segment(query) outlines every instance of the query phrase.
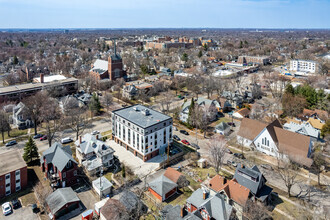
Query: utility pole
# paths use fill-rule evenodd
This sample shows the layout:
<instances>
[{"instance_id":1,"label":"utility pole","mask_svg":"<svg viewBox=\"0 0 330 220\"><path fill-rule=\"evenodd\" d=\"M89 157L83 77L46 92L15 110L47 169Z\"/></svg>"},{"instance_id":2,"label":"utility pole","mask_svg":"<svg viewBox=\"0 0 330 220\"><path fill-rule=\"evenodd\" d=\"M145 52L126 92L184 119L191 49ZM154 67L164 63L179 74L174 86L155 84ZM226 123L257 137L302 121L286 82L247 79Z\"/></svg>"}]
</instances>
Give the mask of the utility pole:
<instances>
[{"instance_id":1,"label":"utility pole","mask_svg":"<svg viewBox=\"0 0 330 220\"><path fill-rule=\"evenodd\" d=\"M167 166L169 166L169 151L170 147L169 143L169 139L168 140L167 154Z\"/></svg>"}]
</instances>

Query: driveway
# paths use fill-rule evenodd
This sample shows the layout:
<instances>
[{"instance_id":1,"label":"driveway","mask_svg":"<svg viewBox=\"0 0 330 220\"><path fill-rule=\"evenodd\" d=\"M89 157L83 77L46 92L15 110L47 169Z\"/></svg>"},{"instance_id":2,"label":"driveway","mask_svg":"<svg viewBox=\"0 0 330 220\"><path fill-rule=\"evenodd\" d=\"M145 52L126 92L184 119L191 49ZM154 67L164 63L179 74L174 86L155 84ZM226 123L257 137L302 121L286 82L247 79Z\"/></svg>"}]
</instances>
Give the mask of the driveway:
<instances>
[{"instance_id":1,"label":"driveway","mask_svg":"<svg viewBox=\"0 0 330 220\"><path fill-rule=\"evenodd\" d=\"M31 207L21 207L21 208L14 210L15 211L11 214L7 216L4 216L1 212L0 216L0 220L32 220L39 219L37 214L33 213L31 209Z\"/></svg>"},{"instance_id":2,"label":"driveway","mask_svg":"<svg viewBox=\"0 0 330 220\"><path fill-rule=\"evenodd\" d=\"M163 161L165 159L160 156L155 157L150 160L146 162L137 157L132 153L121 146L114 141L113 140L109 140L109 146L111 146L115 151L114 155L115 154L119 159L121 163L123 163L131 168L134 173L140 177L142 177L152 172L157 168L159 167L159 163Z\"/></svg>"}]
</instances>

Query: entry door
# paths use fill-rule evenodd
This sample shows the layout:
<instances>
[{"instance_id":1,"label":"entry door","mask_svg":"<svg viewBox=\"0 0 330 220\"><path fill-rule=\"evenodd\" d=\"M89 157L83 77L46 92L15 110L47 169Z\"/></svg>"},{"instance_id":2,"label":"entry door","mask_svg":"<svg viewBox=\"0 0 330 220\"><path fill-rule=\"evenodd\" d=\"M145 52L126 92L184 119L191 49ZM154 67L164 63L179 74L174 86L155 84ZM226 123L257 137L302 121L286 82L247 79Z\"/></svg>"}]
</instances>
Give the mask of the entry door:
<instances>
[{"instance_id":1,"label":"entry door","mask_svg":"<svg viewBox=\"0 0 330 220\"><path fill-rule=\"evenodd\" d=\"M66 187L65 186L65 181L63 181L62 184L62 188Z\"/></svg>"}]
</instances>

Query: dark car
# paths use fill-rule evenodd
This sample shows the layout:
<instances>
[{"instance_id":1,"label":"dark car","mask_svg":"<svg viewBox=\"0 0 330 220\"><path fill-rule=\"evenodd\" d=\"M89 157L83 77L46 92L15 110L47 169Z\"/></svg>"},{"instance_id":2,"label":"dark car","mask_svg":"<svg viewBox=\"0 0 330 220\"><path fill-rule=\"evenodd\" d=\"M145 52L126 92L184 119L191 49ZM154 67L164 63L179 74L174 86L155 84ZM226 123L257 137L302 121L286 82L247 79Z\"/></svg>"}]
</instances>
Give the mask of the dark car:
<instances>
[{"instance_id":1,"label":"dark car","mask_svg":"<svg viewBox=\"0 0 330 220\"><path fill-rule=\"evenodd\" d=\"M16 198L12 200L11 203L13 208L16 209L20 207L20 203L18 199Z\"/></svg>"},{"instance_id":2,"label":"dark car","mask_svg":"<svg viewBox=\"0 0 330 220\"><path fill-rule=\"evenodd\" d=\"M8 142L8 144L7 142L5 146L7 147L10 146L17 144L17 141L15 140L11 141Z\"/></svg>"},{"instance_id":3,"label":"dark car","mask_svg":"<svg viewBox=\"0 0 330 220\"><path fill-rule=\"evenodd\" d=\"M187 135L189 135L189 133L188 132L184 130L180 130L180 133Z\"/></svg>"},{"instance_id":4,"label":"dark car","mask_svg":"<svg viewBox=\"0 0 330 220\"><path fill-rule=\"evenodd\" d=\"M44 135L42 134L37 134L33 136L33 139L37 139L42 137Z\"/></svg>"},{"instance_id":5,"label":"dark car","mask_svg":"<svg viewBox=\"0 0 330 220\"><path fill-rule=\"evenodd\" d=\"M47 140L47 135L45 135L41 137L40 140L40 141Z\"/></svg>"},{"instance_id":6,"label":"dark car","mask_svg":"<svg viewBox=\"0 0 330 220\"><path fill-rule=\"evenodd\" d=\"M173 139L177 141L178 141L182 140L176 135L173 135Z\"/></svg>"},{"instance_id":7,"label":"dark car","mask_svg":"<svg viewBox=\"0 0 330 220\"><path fill-rule=\"evenodd\" d=\"M234 153L234 156L241 159L245 159L244 158L243 154L239 153Z\"/></svg>"},{"instance_id":8,"label":"dark car","mask_svg":"<svg viewBox=\"0 0 330 220\"><path fill-rule=\"evenodd\" d=\"M38 209L37 204L33 204L32 203L31 208L33 212L33 213L37 213L38 211Z\"/></svg>"},{"instance_id":9,"label":"dark car","mask_svg":"<svg viewBox=\"0 0 330 220\"><path fill-rule=\"evenodd\" d=\"M233 122L228 122L227 124L231 126L236 127L235 123Z\"/></svg>"},{"instance_id":10,"label":"dark car","mask_svg":"<svg viewBox=\"0 0 330 220\"><path fill-rule=\"evenodd\" d=\"M191 146L197 150L201 149L200 148L197 144L193 143L191 143Z\"/></svg>"}]
</instances>

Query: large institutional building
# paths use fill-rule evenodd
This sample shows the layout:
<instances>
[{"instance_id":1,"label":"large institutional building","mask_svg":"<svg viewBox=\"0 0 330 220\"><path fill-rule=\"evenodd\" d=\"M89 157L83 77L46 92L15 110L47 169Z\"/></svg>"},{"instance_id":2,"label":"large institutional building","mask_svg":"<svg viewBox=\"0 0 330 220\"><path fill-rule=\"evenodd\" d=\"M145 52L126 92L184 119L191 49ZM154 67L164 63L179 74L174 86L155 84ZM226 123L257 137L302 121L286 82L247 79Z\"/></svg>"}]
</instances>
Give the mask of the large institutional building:
<instances>
[{"instance_id":1,"label":"large institutional building","mask_svg":"<svg viewBox=\"0 0 330 220\"><path fill-rule=\"evenodd\" d=\"M317 62L313 61L303 60L291 60L290 63L290 70L293 71L302 72L306 72L315 73L317 69Z\"/></svg>"},{"instance_id":2,"label":"large institutional building","mask_svg":"<svg viewBox=\"0 0 330 220\"><path fill-rule=\"evenodd\" d=\"M172 127L173 121L171 117L141 105L137 105L112 111L112 136L115 141L138 157L144 161L146 161L158 155L166 153L165 150L168 144L172 143Z\"/></svg>"}]
</instances>

